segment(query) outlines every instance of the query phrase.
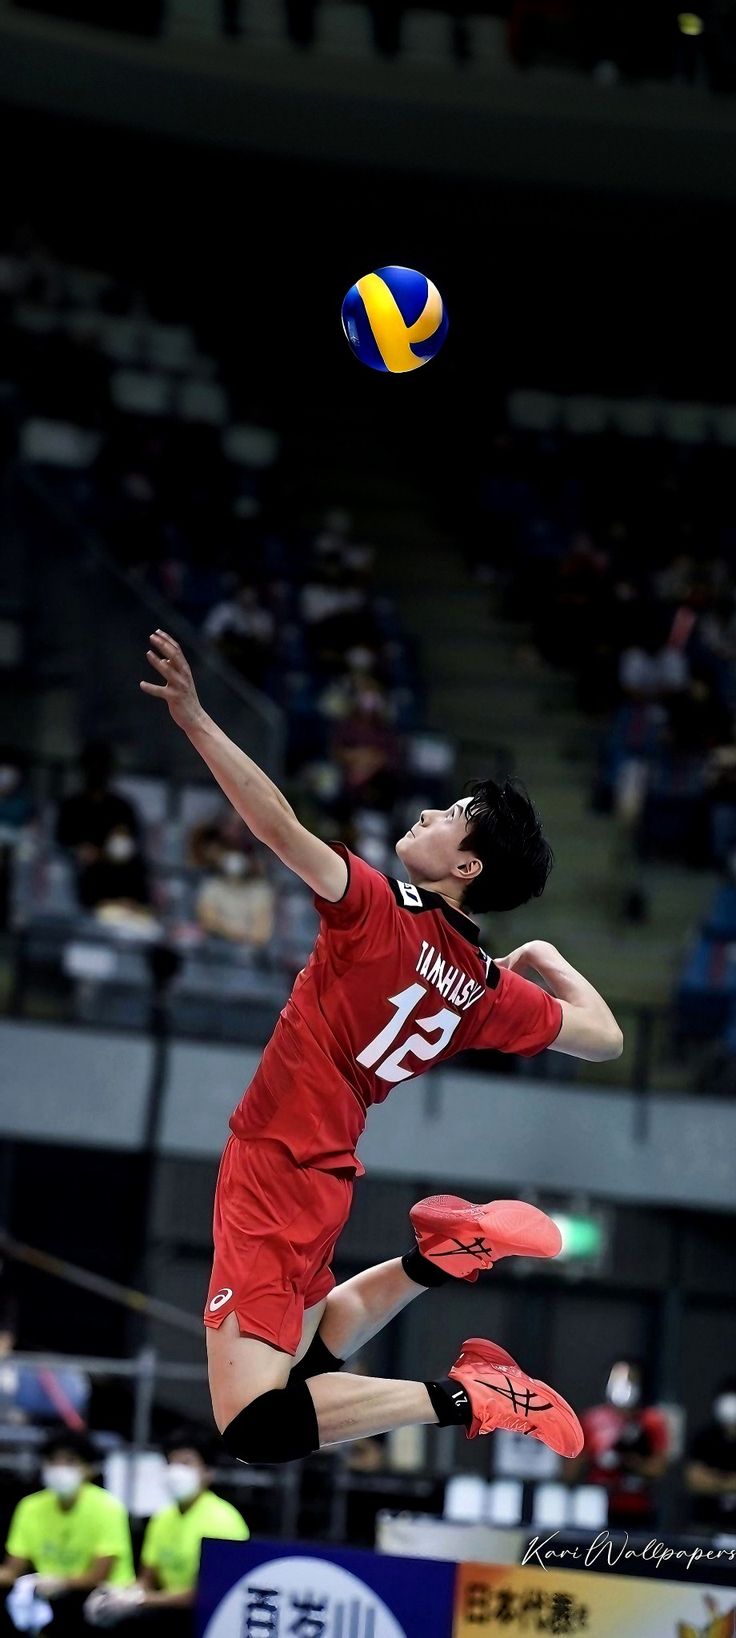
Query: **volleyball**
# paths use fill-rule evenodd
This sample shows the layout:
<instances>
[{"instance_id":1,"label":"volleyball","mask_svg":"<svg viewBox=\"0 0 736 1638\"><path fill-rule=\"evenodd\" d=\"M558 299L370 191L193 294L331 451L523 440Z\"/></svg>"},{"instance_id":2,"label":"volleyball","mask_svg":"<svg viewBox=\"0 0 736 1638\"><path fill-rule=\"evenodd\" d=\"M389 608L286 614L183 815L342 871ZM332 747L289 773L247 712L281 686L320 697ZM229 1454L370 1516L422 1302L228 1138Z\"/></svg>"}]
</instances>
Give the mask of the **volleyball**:
<instances>
[{"instance_id":1,"label":"volleyball","mask_svg":"<svg viewBox=\"0 0 736 1638\"><path fill-rule=\"evenodd\" d=\"M387 266L361 277L349 290L342 304L342 325L351 350L361 362L376 370L389 373L406 373L417 369L437 355L448 331L448 320L441 295L433 283L422 273L400 266Z\"/></svg>"}]
</instances>

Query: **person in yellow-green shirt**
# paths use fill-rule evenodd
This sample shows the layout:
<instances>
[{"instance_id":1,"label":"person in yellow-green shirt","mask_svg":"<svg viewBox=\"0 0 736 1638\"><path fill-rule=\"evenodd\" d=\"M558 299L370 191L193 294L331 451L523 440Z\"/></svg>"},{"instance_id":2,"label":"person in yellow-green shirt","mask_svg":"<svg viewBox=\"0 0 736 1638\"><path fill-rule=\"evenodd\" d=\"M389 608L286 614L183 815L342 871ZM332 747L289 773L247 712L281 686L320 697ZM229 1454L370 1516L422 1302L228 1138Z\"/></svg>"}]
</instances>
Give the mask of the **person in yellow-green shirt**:
<instances>
[{"instance_id":1,"label":"person in yellow-green shirt","mask_svg":"<svg viewBox=\"0 0 736 1638\"><path fill-rule=\"evenodd\" d=\"M134 1626L141 1638L143 1625L150 1625L159 1638L184 1638L192 1629L192 1617L196 1594L202 1543L204 1538L243 1541L249 1538L248 1527L235 1507L212 1492L211 1441L193 1430L180 1429L166 1440L167 1467L165 1477L173 1502L150 1519L142 1543L139 1578L135 1589L105 1589L94 1595L87 1617L102 1626L115 1625L119 1635L123 1625L132 1638Z\"/></svg>"},{"instance_id":2,"label":"person in yellow-green shirt","mask_svg":"<svg viewBox=\"0 0 736 1638\"><path fill-rule=\"evenodd\" d=\"M65 1626L78 1624L82 1599L103 1582L121 1588L135 1581L128 1514L120 1501L91 1481L97 1460L91 1442L81 1433L65 1429L51 1435L42 1451L42 1490L21 1499L13 1514L7 1539L5 1562L0 1568L0 1588L9 1588L30 1572L36 1576L36 1595L50 1601L54 1616L53 1631L56 1636Z\"/></svg>"}]
</instances>

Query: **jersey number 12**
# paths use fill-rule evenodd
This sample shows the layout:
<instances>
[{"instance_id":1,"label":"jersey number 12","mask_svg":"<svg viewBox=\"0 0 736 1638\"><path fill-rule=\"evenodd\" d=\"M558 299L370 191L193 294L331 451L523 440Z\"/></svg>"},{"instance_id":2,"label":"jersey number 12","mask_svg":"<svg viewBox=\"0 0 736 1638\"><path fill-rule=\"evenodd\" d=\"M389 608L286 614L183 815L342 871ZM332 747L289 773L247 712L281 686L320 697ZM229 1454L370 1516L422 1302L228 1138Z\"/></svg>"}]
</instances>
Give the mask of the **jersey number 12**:
<instances>
[{"instance_id":1,"label":"jersey number 12","mask_svg":"<svg viewBox=\"0 0 736 1638\"><path fill-rule=\"evenodd\" d=\"M417 1071L403 1066L402 1059L409 1053L425 1061L430 1061L441 1053L450 1040L460 1021L460 1015L445 1007L433 1014L417 1017L414 1021L423 1034L414 1033L386 1057L387 1052L427 992L425 986L415 983L394 997L388 998L389 1004L397 1010L381 1032L357 1055L357 1062L365 1067L374 1068L377 1077L392 1084L412 1077ZM427 1038L436 1035L436 1039Z\"/></svg>"}]
</instances>

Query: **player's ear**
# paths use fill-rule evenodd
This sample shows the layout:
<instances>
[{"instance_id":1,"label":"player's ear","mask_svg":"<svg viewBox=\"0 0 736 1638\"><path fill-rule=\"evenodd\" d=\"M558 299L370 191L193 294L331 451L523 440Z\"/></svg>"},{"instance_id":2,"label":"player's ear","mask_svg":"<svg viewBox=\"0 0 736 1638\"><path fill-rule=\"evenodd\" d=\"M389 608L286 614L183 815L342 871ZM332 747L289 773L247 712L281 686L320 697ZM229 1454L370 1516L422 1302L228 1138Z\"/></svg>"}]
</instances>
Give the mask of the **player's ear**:
<instances>
[{"instance_id":1,"label":"player's ear","mask_svg":"<svg viewBox=\"0 0 736 1638\"><path fill-rule=\"evenodd\" d=\"M481 860L472 854L466 854L454 868L454 873L458 875L466 883L476 878L481 872L483 868Z\"/></svg>"}]
</instances>

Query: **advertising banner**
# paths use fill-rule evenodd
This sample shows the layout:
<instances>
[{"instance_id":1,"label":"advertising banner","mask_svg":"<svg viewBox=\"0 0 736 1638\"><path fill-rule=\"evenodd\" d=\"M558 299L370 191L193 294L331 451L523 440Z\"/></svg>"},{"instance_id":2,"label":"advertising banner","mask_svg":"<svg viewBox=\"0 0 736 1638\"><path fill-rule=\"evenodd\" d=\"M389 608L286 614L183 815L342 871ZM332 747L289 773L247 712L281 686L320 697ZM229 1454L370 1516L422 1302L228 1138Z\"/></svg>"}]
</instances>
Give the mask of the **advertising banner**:
<instances>
[{"instance_id":1,"label":"advertising banner","mask_svg":"<svg viewBox=\"0 0 736 1638\"><path fill-rule=\"evenodd\" d=\"M281 1542L240 1543L207 1541L203 1545L200 1579L198 1632L201 1638L416 1638L449 1638L452 1631L456 1564L378 1556L370 1552L297 1546Z\"/></svg>"},{"instance_id":2,"label":"advertising banner","mask_svg":"<svg viewBox=\"0 0 736 1638\"><path fill-rule=\"evenodd\" d=\"M729 1588L584 1572L465 1564L458 1565L453 1638L492 1638L543 1635L583 1634L585 1638L736 1638L736 1591Z\"/></svg>"}]
</instances>

